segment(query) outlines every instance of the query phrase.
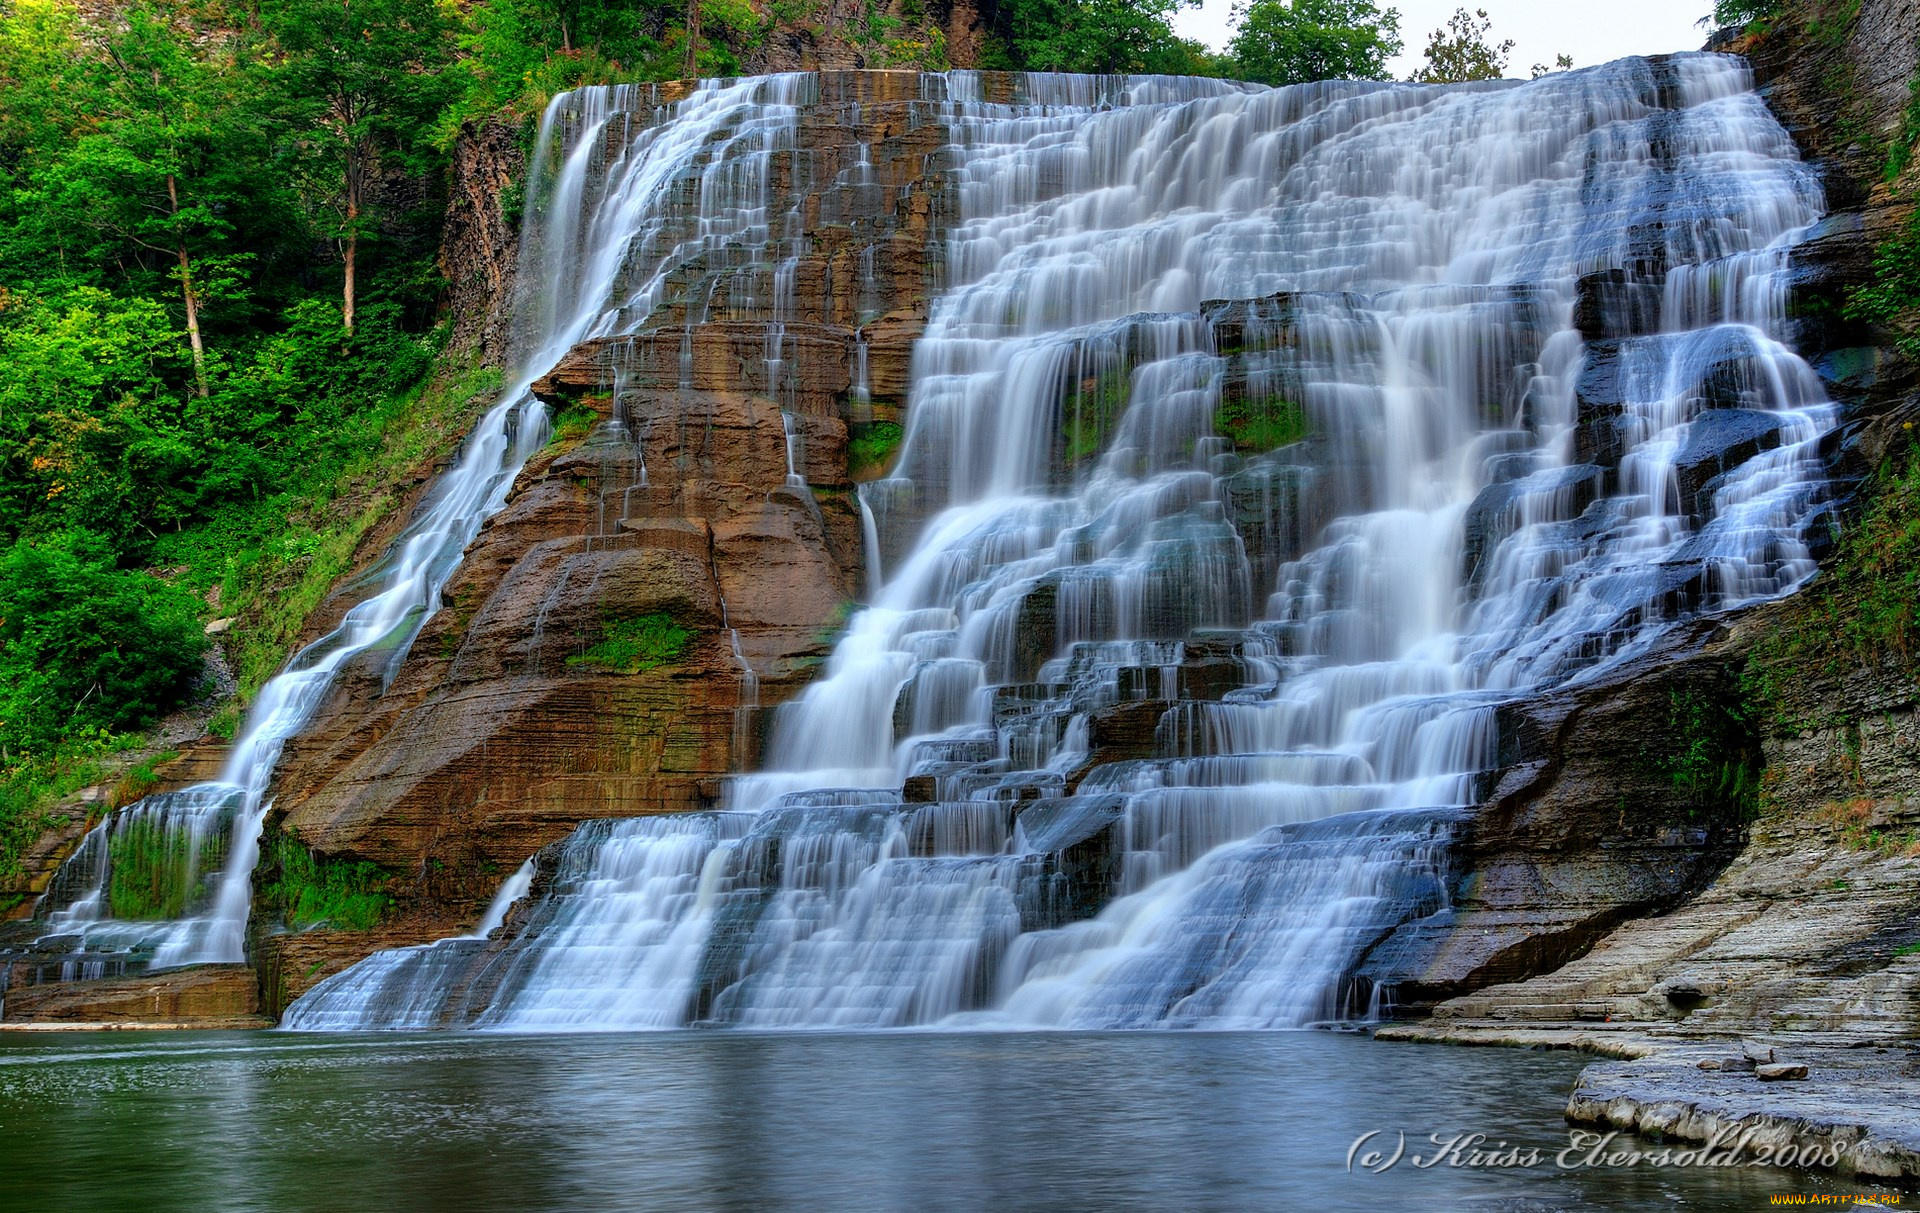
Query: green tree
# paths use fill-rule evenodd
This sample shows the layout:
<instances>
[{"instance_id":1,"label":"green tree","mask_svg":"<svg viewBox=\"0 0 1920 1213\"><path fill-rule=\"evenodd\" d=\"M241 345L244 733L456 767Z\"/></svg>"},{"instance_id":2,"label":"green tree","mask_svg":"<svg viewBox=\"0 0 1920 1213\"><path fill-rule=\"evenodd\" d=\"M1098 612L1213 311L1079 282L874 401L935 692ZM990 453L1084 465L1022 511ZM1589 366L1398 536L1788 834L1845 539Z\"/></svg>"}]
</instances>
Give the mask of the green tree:
<instances>
[{"instance_id":1,"label":"green tree","mask_svg":"<svg viewBox=\"0 0 1920 1213\"><path fill-rule=\"evenodd\" d=\"M1026 70L1092 73L1157 73L1184 74L1207 70L1209 63L1205 51L1175 35L1170 24L1174 14L1193 0L1019 0L1002 8L1013 66Z\"/></svg>"},{"instance_id":2,"label":"green tree","mask_svg":"<svg viewBox=\"0 0 1920 1213\"><path fill-rule=\"evenodd\" d=\"M1508 57L1514 45L1511 39L1490 43L1491 21L1484 9L1469 11L1461 7L1449 20L1446 29L1434 30L1423 54L1427 64L1414 72L1410 79L1415 82L1435 84L1504 78Z\"/></svg>"},{"instance_id":3,"label":"green tree","mask_svg":"<svg viewBox=\"0 0 1920 1213\"><path fill-rule=\"evenodd\" d=\"M13 295L0 310L0 510L0 536L83 526L127 544L137 532L180 521L194 487L174 422L177 405L167 382L178 369L178 332L161 306L149 299L124 299L98 288L82 286L53 302Z\"/></svg>"},{"instance_id":4,"label":"green tree","mask_svg":"<svg viewBox=\"0 0 1920 1213\"><path fill-rule=\"evenodd\" d=\"M143 4L124 11L124 27L107 35L83 89L91 125L63 154L44 163L33 176L23 201L40 226L92 232L100 243L92 258L121 264L155 260L180 297L197 390L204 397L209 389L201 317L208 300L234 295L252 255L233 249L234 219L247 213L264 186L258 166L262 150L234 90L238 75L204 59L186 33L175 29L164 14Z\"/></svg>"},{"instance_id":5,"label":"green tree","mask_svg":"<svg viewBox=\"0 0 1920 1213\"><path fill-rule=\"evenodd\" d=\"M1397 9L1382 10L1371 0L1253 0L1236 6L1237 29L1228 53L1239 77L1276 86L1332 79L1386 80L1386 62L1402 50Z\"/></svg>"},{"instance_id":6,"label":"green tree","mask_svg":"<svg viewBox=\"0 0 1920 1213\"><path fill-rule=\"evenodd\" d=\"M373 182L388 157L418 172L429 158L428 130L458 90L453 19L433 0L267 0L261 14L284 55L272 74L308 175L309 191L330 215L329 234L340 243L343 269L342 324L351 331L355 323L360 247L376 232L369 209Z\"/></svg>"},{"instance_id":7,"label":"green tree","mask_svg":"<svg viewBox=\"0 0 1920 1213\"><path fill-rule=\"evenodd\" d=\"M1764 29L1778 14L1781 0L1715 0L1711 15L1701 20L1702 25L1711 22L1717 29Z\"/></svg>"}]
</instances>

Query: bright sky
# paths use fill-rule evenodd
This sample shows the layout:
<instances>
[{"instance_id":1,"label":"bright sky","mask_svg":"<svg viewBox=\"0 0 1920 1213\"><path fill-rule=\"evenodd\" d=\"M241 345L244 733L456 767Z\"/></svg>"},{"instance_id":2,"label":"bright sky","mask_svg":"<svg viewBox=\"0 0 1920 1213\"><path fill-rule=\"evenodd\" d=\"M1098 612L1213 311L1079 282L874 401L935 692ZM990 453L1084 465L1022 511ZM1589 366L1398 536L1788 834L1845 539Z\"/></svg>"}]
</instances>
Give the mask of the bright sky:
<instances>
[{"instance_id":1,"label":"bright sky","mask_svg":"<svg viewBox=\"0 0 1920 1213\"><path fill-rule=\"evenodd\" d=\"M1433 30L1441 28L1458 7L1484 8L1492 22L1492 42L1512 38L1516 44L1508 61L1508 75L1525 80L1533 63L1551 64L1558 53L1569 54L1580 68L1626 56L1700 49L1708 31L1695 23L1712 9L1711 0L1526 0L1382 0L1380 8L1398 8L1404 53L1388 65L1395 78L1404 78L1423 62L1421 55ZM1181 10L1173 22L1177 32L1221 50L1230 39L1232 0L1205 0L1204 7Z\"/></svg>"}]
</instances>

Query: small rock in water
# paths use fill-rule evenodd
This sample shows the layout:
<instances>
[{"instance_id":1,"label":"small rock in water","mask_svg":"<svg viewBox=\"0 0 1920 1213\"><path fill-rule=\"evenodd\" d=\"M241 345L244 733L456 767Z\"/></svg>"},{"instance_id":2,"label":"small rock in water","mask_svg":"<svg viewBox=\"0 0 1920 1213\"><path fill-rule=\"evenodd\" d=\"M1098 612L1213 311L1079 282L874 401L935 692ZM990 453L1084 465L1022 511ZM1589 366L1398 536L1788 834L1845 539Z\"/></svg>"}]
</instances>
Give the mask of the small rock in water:
<instances>
[{"instance_id":1,"label":"small rock in water","mask_svg":"<svg viewBox=\"0 0 1920 1213\"><path fill-rule=\"evenodd\" d=\"M1726 1071L1753 1072L1756 1068L1757 1062L1750 1057L1742 1056L1722 1059L1717 1068Z\"/></svg>"},{"instance_id":2,"label":"small rock in water","mask_svg":"<svg viewBox=\"0 0 1920 1213\"><path fill-rule=\"evenodd\" d=\"M1701 1070L1710 1071L1717 1071L1723 1069L1723 1061L1719 1059L1710 1058L1702 1060L1697 1063L1697 1068Z\"/></svg>"},{"instance_id":3,"label":"small rock in water","mask_svg":"<svg viewBox=\"0 0 1920 1213\"><path fill-rule=\"evenodd\" d=\"M1762 1081L1805 1080L1808 1075L1808 1067L1802 1063L1774 1063L1758 1065L1754 1071L1756 1078Z\"/></svg>"}]
</instances>

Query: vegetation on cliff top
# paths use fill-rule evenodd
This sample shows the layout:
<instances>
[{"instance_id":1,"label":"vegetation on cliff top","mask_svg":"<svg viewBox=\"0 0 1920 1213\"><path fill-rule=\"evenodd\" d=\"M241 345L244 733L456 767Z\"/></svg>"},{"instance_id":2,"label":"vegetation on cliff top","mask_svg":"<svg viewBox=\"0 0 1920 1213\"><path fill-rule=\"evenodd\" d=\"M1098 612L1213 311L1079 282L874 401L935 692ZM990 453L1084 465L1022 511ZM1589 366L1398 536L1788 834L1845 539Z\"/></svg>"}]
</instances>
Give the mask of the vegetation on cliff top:
<instances>
[{"instance_id":1,"label":"vegetation on cliff top","mask_svg":"<svg viewBox=\"0 0 1920 1213\"><path fill-rule=\"evenodd\" d=\"M1402 50L1397 10L1382 10L1371 0L1294 0L1289 5L1272 0L1243 1L1234 11L1239 23L1229 53L1235 72L1242 78L1276 86L1330 79L1386 79L1388 61Z\"/></svg>"},{"instance_id":2,"label":"vegetation on cliff top","mask_svg":"<svg viewBox=\"0 0 1920 1213\"><path fill-rule=\"evenodd\" d=\"M1773 728L1796 731L1846 722L1809 718L1794 694L1810 674L1835 680L1889 666L1911 677L1920 676L1920 444L1909 439L1902 450L1889 458L1866 491L1870 503L1861 517L1842 531L1838 552L1817 582L1795 599L1786 625L1769 630L1754 647L1744 679L1746 692Z\"/></svg>"}]
</instances>

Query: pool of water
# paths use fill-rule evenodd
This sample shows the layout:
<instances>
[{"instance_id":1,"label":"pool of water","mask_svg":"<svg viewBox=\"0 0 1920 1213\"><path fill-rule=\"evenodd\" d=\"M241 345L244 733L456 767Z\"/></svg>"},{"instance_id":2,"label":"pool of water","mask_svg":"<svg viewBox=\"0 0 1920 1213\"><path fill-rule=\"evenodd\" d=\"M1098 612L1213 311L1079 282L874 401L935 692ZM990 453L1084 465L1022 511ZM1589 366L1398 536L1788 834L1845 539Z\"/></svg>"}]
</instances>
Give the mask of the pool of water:
<instances>
[{"instance_id":1,"label":"pool of water","mask_svg":"<svg viewBox=\"0 0 1920 1213\"><path fill-rule=\"evenodd\" d=\"M1852 1191L1840 1182L1763 1168L1560 1169L1553 1157L1569 1143L1560 1110L1583 1059L1569 1054L1391 1044L1342 1033L878 1034L672 1033L616 1036L318 1036L253 1033L0 1035L0 1206L12 1210L717 1210L1008 1209L1545 1210L1763 1209L1771 1194ZM1499 1168L1412 1165L1411 1154L1432 1155L1428 1134L1463 1132L1542 1152L1539 1163ZM1358 1158L1406 1133L1408 1158L1375 1174L1346 1164L1355 1138L1374 1131Z\"/></svg>"}]
</instances>

